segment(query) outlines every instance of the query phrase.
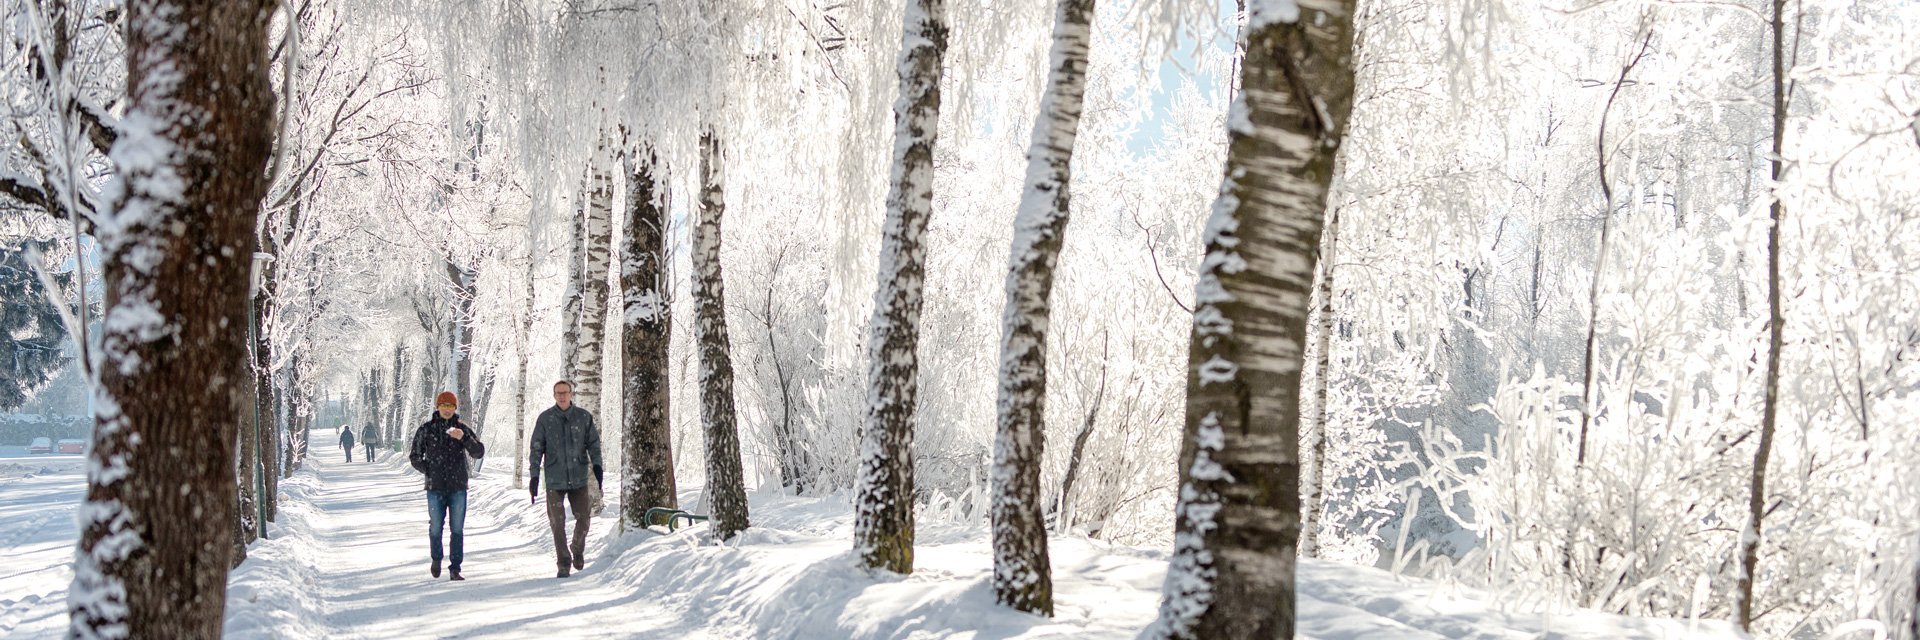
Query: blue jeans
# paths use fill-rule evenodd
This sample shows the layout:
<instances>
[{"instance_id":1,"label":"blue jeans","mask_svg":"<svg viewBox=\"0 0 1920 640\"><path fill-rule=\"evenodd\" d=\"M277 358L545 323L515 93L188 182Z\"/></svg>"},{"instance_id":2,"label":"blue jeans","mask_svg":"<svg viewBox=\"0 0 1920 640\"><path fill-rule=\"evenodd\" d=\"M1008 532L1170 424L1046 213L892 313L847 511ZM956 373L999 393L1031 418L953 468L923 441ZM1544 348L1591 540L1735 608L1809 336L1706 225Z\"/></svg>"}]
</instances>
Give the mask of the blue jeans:
<instances>
[{"instance_id":1,"label":"blue jeans","mask_svg":"<svg viewBox=\"0 0 1920 640\"><path fill-rule=\"evenodd\" d=\"M459 571L463 560L463 540L464 522L467 504L467 491L426 491L429 511L430 558L438 562L443 556L442 532L451 512L451 553L449 559L448 568L453 571Z\"/></svg>"}]
</instances>

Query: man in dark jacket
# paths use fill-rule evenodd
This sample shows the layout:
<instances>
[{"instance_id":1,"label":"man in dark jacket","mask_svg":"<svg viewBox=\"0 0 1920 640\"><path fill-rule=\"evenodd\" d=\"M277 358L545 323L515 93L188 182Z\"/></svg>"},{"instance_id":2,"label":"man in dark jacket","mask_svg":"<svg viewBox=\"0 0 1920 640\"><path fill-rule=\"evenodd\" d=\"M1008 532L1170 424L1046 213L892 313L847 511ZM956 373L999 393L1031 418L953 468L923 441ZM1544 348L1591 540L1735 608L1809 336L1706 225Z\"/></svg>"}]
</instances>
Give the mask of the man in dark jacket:
<instances>
[{"instance_id":1,"label":"man in dark jacket","mask_svg":"<svg viewBox=\"0 0 1920 640\"><path fill-rule=\"evenodd\" d=\"M352 456L355 439L351 427L347 425L342 425L340 429L340 434L339 441L340 447L344 452L348 463L352 462Z\"/></svg>"},{"instance_id":2,"label":"man in dark jacket","mask_svg":"<svg viewBox=\"0 0 1920 640\"><path fill-rule=\"evenodd\" d=\"M366 462L373 462L375 448L380 443L381 437L378 428L372 424L368 424L363 428L361 440L365 446L366 452Z\"/></svg>"},{"instance_id":3,"label":"man in dark jacket","mask_svg":"<svg viewBox=\"0 0 1920 640\"><path fill-rule=\"evenodd\" d=\"M410 465L425 476L425 485L430 516L429 530L431 566L430 573L437 578L441 573L443 525L451 521L451 551L448 566L451 580L462 581L463 539L464 518L467 504L468 474L465 458L480 459L486 450L470 427L462 422L456 412L458 398L451 392L441 392L436 400L437 411L433 418L418 428L413 436L409 451Z\"/></svg>"},{"instance_id":4,"label":"man in dark jacket","mask_svg":"<svg viewBox=\"0 0 1920 640\"><path fill-rule=\"evenodd\" d=\"M547 511L558 563L558 578L568 577L571 569L584 569L585 540L590 521L588 480L590 475L596 486L602 484L603 474L600 434L592 416L586 409L571 404L573 390L571 382L560 381L552 388L556 404L539 415L530 444L530 501L537 502L541 475L547 478ZM570 503L575 522L571 544L567 541L563 500Z\"/></svg>"}]
</instances>

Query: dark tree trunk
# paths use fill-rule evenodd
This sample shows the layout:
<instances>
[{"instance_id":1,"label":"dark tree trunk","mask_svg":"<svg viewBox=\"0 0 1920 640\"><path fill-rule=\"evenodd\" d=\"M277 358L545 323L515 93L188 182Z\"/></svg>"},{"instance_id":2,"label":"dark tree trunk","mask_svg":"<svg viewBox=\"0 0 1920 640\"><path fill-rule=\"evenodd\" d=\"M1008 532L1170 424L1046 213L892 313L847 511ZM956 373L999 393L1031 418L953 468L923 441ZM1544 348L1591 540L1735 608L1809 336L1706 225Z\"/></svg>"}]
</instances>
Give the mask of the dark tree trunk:
<instances>
[{"instance_id":1,"label":"dark tree trunk","mask_svg":"<svg viewBox=\"0 0 1920 640\"><path fill-rule=\"evenodd\" d=\"M667 253L669 216L666 194L655 173L660 168L652 152L644 150L626 166L629 205L621 277L623 296L623 454L622 519L629 529L645 528L644 513L650 507L677 507L677 491L671 443L669 356L671 329L670 257Z\"/></svg>"},{"instance_id":2,"label":"dark tree trunk","mask_svg":"<svg viewBox=\"0 0 1920 640\"><path fill-rule=\"evenodd\" d=\"M700 383L712 525L715 537L726 541L749 526L734 402L734 380L727 323L721 260L722 222L724 210L722 158L717 138L710 131L701 137L701 187L698 223L693 232L694 299L696 307L696 337L700 359Z\"/></svg>"},{"instance_id":3,"label":"dark tree trunk","mask_svg":"<svg viewBox=\"0 0 1920 640\"><path fill-rule=\"evenodd\" d=\"M230 547L225 539L233 512L235 425L244 424L250 387L245 336L247 281L271 135L272 90L267 75L268 3L132 1L127 6L126 37L130 107L124 122L140 131L114 148L118 175L111 221L99 230L104 254L106 309L86 498L79 511L80 538L69 599L71 637L213 638L222 632Z\"/></svg>"},{"instance_id":4,"label":"dark tree trunk","mask_svg":"<svg viewBox=\"0 0 1920 640\"><path fill-rule=\"evenodd\" d=\"M1200 269L1190 347L1186 426L1181 454L1175 540L1159 620L1142 634L1145 638L1292 638L1295 630L1295 563L1300 521L1299 444L1302 357L1317 248L1337 147L1351 107L1353 0L1307 6L1250 3L1242 84L1230 125L1226 178L1204 238L1206 250Z\"/></svg>"},{"instance_id":5,"label":"dark tree trunk","mask_svg":"<svg viewBox=\"0 0 1920 640\"><path fill-rule=\"evenodd\" d=\"M1776 193L1772 199L1768 237L1767 266L1768 270L1769 348L1766 365L1764 399L1761 429L1750 478L1748 521L1741 537L1741 556L1734 603L1734 622L1743 631L1750 632L1755 614L1755 581L1764 527L1767 475L1777 423L1781 358L1783 348L1784 311L1780 289L1782 281L1780 235L1786 213L1780 194ZM1788 112L1787 75L1790 63L1784 33L1786 0L1773 0L1771 27L1773 56L1772 149L1770 156L1771 176L1777 189L1785 170L1782 159Z\"/></svg>"},{"instance_id":6,"label":"dark tree trunk","mask_svg":"<svg viewBox=\"0 0 1920 640\"><path fill-rule=\"evenodd\" d=\"M942 62L949 32L945 19L945 0L910 0L907 6L899 71L900 95L895 104L894 153L869 350L869 398L860 454L854 544L862 566L910 574L913 566L914 521L913 442L918 369L917 348L925 266L922 239L932 207L933 153L937 138Z\"/></svg>"}]
</instances>

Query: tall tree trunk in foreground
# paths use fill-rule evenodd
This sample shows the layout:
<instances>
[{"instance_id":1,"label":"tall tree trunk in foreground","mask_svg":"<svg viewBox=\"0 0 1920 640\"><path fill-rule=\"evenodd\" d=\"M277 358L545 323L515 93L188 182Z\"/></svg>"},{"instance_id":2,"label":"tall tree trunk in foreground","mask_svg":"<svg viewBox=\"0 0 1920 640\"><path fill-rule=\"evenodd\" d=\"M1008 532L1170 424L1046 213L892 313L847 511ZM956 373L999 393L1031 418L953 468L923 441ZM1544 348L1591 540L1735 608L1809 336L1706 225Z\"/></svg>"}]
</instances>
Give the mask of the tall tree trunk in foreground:
<instances>
[{"instance_id":1,"label":"tall tree trunk in foreground","mask_svg":"<svg viewBox=\"0 0 1920 640\"><path fill-rule=\"evenodd\" d=\"M1782 161L1789 95L1786 75L1788 70L1787 49L1784 36L1786 0L1772 0L1773 92L1771 175L1774 187L1770 212L1771 224L1768 230L1767 266L1768 270L1769 347L1766 366L1763 412L1760 435L1751 472L1748 521L1741 537L1741 555L1734 604L1734 622L1741 630L1750 632L1755 610L1754 589L1765 511L1767 471L1777 423L1780 370L1783 347L1784 314L1781 295L1781 253L1780 240L1785 211L1779 188L1785 169Z\"/></svg>"},{"instance_id":2,"label":"tall tree trunk in foreground","mask_svg":"<svg viewBox=\"0 0 1920 640\"><path fill-rule=\"evenodd\" d=\"M993 582L997 602L1025 611L1051 616L1053 612L1050 563L1040 495L1039 474L1044 450L1047 336L1053 278L1070 213L1071 161L1083 104L1093 0L1059 0L1056 5L1050 72L1029 146L1026 182L1015 221L1004 307L997 429L992 478L991 518L995 568Z\"/></svg>"},{"instance_id":3,"label":"tall tree trunk in foreground","mask_svg":"<svg viewBox=\"0 0 1920 640\"><path fill-rule=\"evenodd\" d=\"M713 532L718 539L728 540L749 526L734 402L734 380L727 323L721 259L722 219L725 210L723 160L717 139L711 131L701 136L701 185L698 220L692 237L697 340L700 359L701 414L705 425L705 447Z\"/></svg>"},{"instance_id":4,"label":"tall tree trunk in foreground","mask_svg":"<svg viewBox=\"0 0 1920 640\"><path fill-rule=\"evenodd\" d=\"M1175 542L1158 621L1142 635L1151 638L1292 638L1295 618L1295 556L1300 520L1298 449L1302 356L1316 253L1336 151L1350 111L1353 82L1351 61L1354 0L1300 7L1287 0L1250 1L1242 90L1234 100L1226 178L1205 233L1206 254L1200 266L1189 360L1187 426L1182 445Z\"/></svg>"},{"instance_id":5,"label":"tall tree trunk in foreground","mask_svg":"<svg viewBox=\"0 0 1920 640\"><path fill-rule=\"evenodd\" d=\"M1304 557L1320 557L1318 532L1324 513L1327 445L1328 397L1331 355L1331 338L1334 328L1334 263L1337 247L1340 212L1335 208L1328 216L1317 261L1318 269L1314 292L1319 304L1312 365L1315 369L1311 422L1308 429L1308 445L1311 463L1306 474L1300 549Z\"/></svg>"},{"instance_id":6,"label":"tall tree trunk in foreground","mask_svg":"<svg viewBox=\"0 0 1920 640\"><path fill-rule=\"evenodd\" d=\"M869 350L869 394L866 420L863 429L855 513L854 547L863 566L901 573L912 572L914 532L913 438L917 392L917 348L924 276L923 236L932 207L933 151L937 138L942 63L948 35L944 0L910 0L906 5L902 51L898 68L900 91L895 104L894 156L892 165Z\"/></svg>"},{"instance_id":7,"label":"tall tree trunk in foreground","mask_svg":"<svg viewBox=\"0 0 1920 640\"><path fill-rule=\"evenodd\" d=\"M573 402L593 413L597 425L606 428L600 404L604 347L604 332L609 294L608 273L611 266L611 211L613 196L612 178L605 147L603 142L595 156L590 171L590 190L587 195L582 260L581 300L576 349L571 375L575 391ZM597 484L589 487L591 510L598 514L603 509L603 497Z\"/></svg>"},{"instance_id":8,"label":"tall tree trunk in foreground","mask_svg":"<svg viewBox=\"0 0 1920 640\"><path fill-rule=\"evenodd\" d=\"M628 206L621 278L623 294L623 451L622 522L630 529L645 528L644 513L650 507L678 507L671 442L669 356L671 329L670 257L667 253L669 214L664 186L657 181L655 173L660 168L652 151L643 148L625 169L628 179Z\"/></svg>"},{"instance_id":9,"label":"tall tree trunk in foreground","mask_svg":"<svg viewBox=\"0 0 1920 640\"><path fill-rule=\"evenodd\" d=\"M233 500L236 425L243 424L250 393L244 326L248 276L268 154L273 96L267 74L267 3L133 1L128 4L126 36L130 106L112 156L120 175L109 190L114 209L97 232L104 250L106 311L86 496L78 512L81 533L68 600L71 637L218 638L223 626Z\"/></svg>"}]
</instances>

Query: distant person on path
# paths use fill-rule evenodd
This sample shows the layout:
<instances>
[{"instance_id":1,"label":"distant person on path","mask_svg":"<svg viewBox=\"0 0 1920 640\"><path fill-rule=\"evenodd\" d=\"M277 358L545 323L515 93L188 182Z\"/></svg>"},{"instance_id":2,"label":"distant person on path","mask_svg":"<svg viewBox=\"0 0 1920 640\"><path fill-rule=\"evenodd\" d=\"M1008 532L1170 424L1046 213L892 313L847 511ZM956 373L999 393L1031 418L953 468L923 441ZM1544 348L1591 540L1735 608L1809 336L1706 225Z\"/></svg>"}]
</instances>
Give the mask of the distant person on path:
<instances>
[{"instance_id":1,"label":"distant person on path","mask_svg":"<svg viewBox=\"0 0 1920 640\"><path fill-rule=\"evenodd\" d=\"M417 429L411 440L408 457L412 467L424 475L429 514L430 574L437 578L441 573L443 554L442 535L444 526L451 520L451 547L447 565L452 581L464 580L462 574L464 517L467 505L468 471L464 457L478 459L484 456L485 448L471 428L462 422L456 413L457 397L451 392L441 392L436 399L437 410L432 418Z\"/></svg>"},{"instance_id":2,"label":"distant person on path","mask_svg":"<svg viewBox=\"0 0 1920 640\"><path fill-rule=\"evenodd\" d=\"M362 431L362 438L366 451L366 462L374 462L374 452L376 447L381 441L380 433L377 427L372 424L367 424Z\"/></svg>"},{"instance_id":3,"label":"distant person on path","mask_svg":"<svg viewBox=\"0 0 1920 640\"><path fill-rule=\"evenodd\" d=\"M585 409L572 404L573 386L569 381L559 381L553 387L555 405L539 415L530 444L530 502L537 502L542 473L547 479L547 513L554 542L558 565L557 578L567 578L571 569L583 569L585 545L590 519L588 480L590 475L597 487L603 483L603 471L600 435L592 415ZM575 522L570 546L566 537L564 501L569 502Z\"/></svg>"},{"instance_id":4,"label":"distant person on path","mask_svg":"<svg viewBox=\"0 0 1920 640\"><path fill-rule=\"evenodd\" d=\"M341 425L339 441L341 449L345 452L346 462L351 463L354 444L355 440L351 427L347 425Z\"/></svg>"}]
</instances>

